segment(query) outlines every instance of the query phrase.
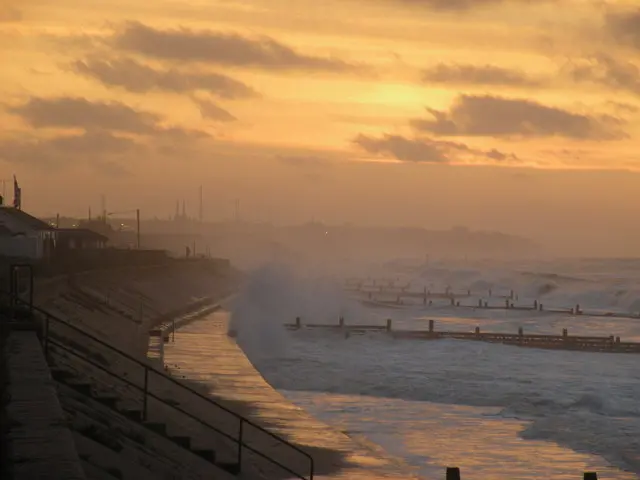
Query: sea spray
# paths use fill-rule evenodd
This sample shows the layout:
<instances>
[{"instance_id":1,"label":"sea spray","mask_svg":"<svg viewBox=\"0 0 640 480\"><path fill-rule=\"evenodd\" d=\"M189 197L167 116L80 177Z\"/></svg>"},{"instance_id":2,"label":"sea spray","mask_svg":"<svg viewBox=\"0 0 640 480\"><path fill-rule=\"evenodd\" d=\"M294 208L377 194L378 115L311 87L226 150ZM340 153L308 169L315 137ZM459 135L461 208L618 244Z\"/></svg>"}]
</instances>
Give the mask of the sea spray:
<instances>
[{"instance_id":1,"label":"sea spray","mask_svg":"<svg viewBox=\"0 0 640 480\"><path fill-rule=\"evenodd\" d=\"M282 324L294 322L296 317L300 317L303 322L324 323L337 323L340 316L356 317L362 309L357 303L346 296L339 281L331 277L303 271L283 264L269 264L258 269L250 274L244 287L239 293L231 307L231 319L229 329L252 361L256 362L265 357L277 357L282 358L287 356L288 333Z\"/></svg>"}]
</instances>

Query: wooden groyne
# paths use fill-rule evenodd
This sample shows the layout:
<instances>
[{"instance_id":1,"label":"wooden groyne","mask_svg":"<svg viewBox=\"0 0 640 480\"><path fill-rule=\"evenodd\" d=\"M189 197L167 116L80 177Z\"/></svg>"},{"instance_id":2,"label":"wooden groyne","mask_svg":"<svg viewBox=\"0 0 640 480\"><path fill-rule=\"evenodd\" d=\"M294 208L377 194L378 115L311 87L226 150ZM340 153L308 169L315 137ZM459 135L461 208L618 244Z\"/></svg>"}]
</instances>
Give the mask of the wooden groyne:
<instances>
[{"instance_id":1,"label":"wooden groyne","mask_svg":"<svg viewBox=\"0 0 640 480\"><path fill-rule=\"evenodd\" d=\"M294 323L283 324L288 330L319 329L343 334L347 336L376 332L400 339L415 339L428 340L451 339L488 342L534 348L583 351L590 352L640 353L640 342L622 342L620 337L610 336L577 336L569 335L568 329L563 329L562 335L536 334L525 334L523 328L519 328L517 333L483 332L477 326L473 332L457 331L436 331L434 320L429 320L428 330L394 330L392 319L387 319L385 325L361 325L357 324L349 325L345 323L344 317L340 317L338 324L304 324L299 316Z\"/></svg>"},{"instance_id":2,"label":"wooden groyne","mask_svg":"<svg viewBox=\"0 0 640 480\"><path fill-rule=\"evenodd\" d=\"M404 299L421 299L422 306L429 307L439 307L446 306L469 309L532 311L570 315L580 315L584 316L629 319L640 319L640 313L589 311L583 310L580 304L570 307L546 307L542 302L535 300L529 304L517 304L519 297L513 289L507 294L496 294L491 290L484 292L472 292L468 290L464 292L455 292L449 289L442 292L432 292L425 287L422 291L409 291L409 285L398 287L381 285L367 289L358 284L354 285L347 283L346 290L350 292L361 294L360 301L367 306L382 307L414 306L420 303L405 303ZM472 303L463 301L471 297L478 299ZM444 302L434 302L434 300L444 300ZM498 299L499 303L494 302Z\"/></svg>"}]
</instances>

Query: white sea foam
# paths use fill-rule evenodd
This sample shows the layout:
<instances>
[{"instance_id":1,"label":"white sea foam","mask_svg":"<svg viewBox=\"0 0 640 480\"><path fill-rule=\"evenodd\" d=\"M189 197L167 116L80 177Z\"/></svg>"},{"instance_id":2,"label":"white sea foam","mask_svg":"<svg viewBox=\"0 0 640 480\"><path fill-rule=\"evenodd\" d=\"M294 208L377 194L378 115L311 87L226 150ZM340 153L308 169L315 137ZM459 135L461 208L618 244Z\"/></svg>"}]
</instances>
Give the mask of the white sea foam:
<instances>
[{"instance_id":1,"label":"white sea foam","mask_svg":"<svg viewBox=\"0 0 640 480\"><path fill-rule=\"evenodd\" d=\"M393 340L381 335L354 336L348 339L332 333L286 332L281 325L299 316L310 322L337 322L337 318L381 320L391 312L366 309L343 293L339 284L329 278L299 273L281 266L269 266L254 272L232 307L232 327L238 332L238 341L267 380L277 388L287 391L361 396L438 404L493 408L495 418L515 418L529 422L520 434L522 438L552 441L574 450L600 455L616 466L640 473L640 370L637 355L547 351L473 342ZM478 288L515 288L525 296L533 295L545 281L557 285L548 296L569 305L579 301L597 308L609 309L624 296L626 309L640 297L637 279L625 268L623 279L605 270L616 270L614 265L586 265L597 273L581 274L579 265L571 265L559 274L548 274L551 264L537 274L532 265L521 267L486 268L486 277L482 266L460 268L446 265L418 266L414 272L390 272L417 285L437 286L448 285L455 289ZM503 329L515 330L524 323L527 330L557 329L577 319L536 313L467 311L463 317L453 309L430 309L430 316L439 315L437 323L469 328L473 323L487 322L489 330ZM629 336L640 335L640 320L579 318L580 323L569 328L593 334L607 332ZM424 325L424 311L418 307L393 311L394 320L403 329ZM376 439L376 417L381 423L385 413L382 401L379 412L362 412L361 421L372 440ZM406 457L410 462L413 456L407 450Z\"/></svg>"}]
</instances>

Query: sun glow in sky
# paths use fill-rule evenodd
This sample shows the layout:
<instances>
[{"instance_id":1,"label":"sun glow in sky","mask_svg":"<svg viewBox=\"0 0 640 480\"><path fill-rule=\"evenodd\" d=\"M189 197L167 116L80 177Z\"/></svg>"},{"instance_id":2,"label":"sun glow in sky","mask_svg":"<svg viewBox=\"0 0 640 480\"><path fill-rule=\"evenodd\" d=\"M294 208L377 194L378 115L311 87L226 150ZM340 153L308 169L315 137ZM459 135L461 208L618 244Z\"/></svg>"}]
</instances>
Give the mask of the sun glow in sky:
<instances>
[{"instance_id":1,"label":"sun glow in sky","mask_svg":"<svg viewBox=\"0 0 640 480\"><path fill-rule=\"evenodd\" d=\"M438 228L466 222L471 228L495 228L539 237L549 224L567 225L566 238L580 238L597 220L611 223L609 231L639 239L640 233L624 215L617 223L602 204L638 216L637 186L640 167L640 9L631 2L576 0L329 0L90 1L1 0L0 7L0 127L0 157L5 179L16 173L23 184L25 207L42 214L62 210L78 214L105 192L113 205L139 205L149 215L169 216L176 198L193 198L200 182L207 186L207 212L211 219L225 217L231 198L242 197L258 220L267 209L274 221L289 222L315 218L329 221L420 225ZM372 212L357 196L374 189L392 205ZM497 206L501 209L497 219L485 215Z\"/></svg>"}]
</instances>

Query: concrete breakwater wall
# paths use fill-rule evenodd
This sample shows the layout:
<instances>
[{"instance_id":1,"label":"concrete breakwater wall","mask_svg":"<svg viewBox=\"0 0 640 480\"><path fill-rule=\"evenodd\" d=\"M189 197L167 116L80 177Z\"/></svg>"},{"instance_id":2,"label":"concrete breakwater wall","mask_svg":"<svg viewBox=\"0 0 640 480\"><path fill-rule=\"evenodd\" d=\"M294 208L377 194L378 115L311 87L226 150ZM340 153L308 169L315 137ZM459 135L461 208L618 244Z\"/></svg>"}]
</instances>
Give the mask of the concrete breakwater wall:
<instances>
[{"instance_id":1,"label":"concrete breakwater wall","mask_svg":"<svg viewBox=\"0 0 640 480\"><path fill-rule=\"evenodd\" d=\"M36 282L34 300L36 305L75 324L91 334L131 354L146 356L150 329L172 318L198 308L202 304L213 302L216 298L226 296L238 286L239 278L229 269L214 270L206 261L176 261L158 266L123 268L104 271L95 271L60 277L52 281Z\"/></svg>"},{"instance_id":2,"label":"concrete breakwater wall","mask_svg":"<svg viewBox=\"0 0 640 480\"><path fill-rule=\"evenodd\" d=\"M90 273L67 278L35 282L34 302L38 308L35 322L3 323L2 340L8 342L8 349L3 348L3 390L11 393L6 406L3 401L2 416L12 418L7 432L8 443L2 442L3 455L11 459L2 466L10 465L15 478L128 478L228 478L207 463L205 467L187 451L158 439L134 422L108 408L102 403L105 398L126 411L127 405L139 401L139 394L126 386L139 384L145 358L149 328L171 317L212 302L234 288L237 280L229 271L219 271L204 263L192 262L176 262L151 268L137 267ZM64 383L60 371L73 378L72 383ZM127 353L117 353L110 345ZM51 319L51 314L63 321Z\"/></svg>"}]
</instances>

